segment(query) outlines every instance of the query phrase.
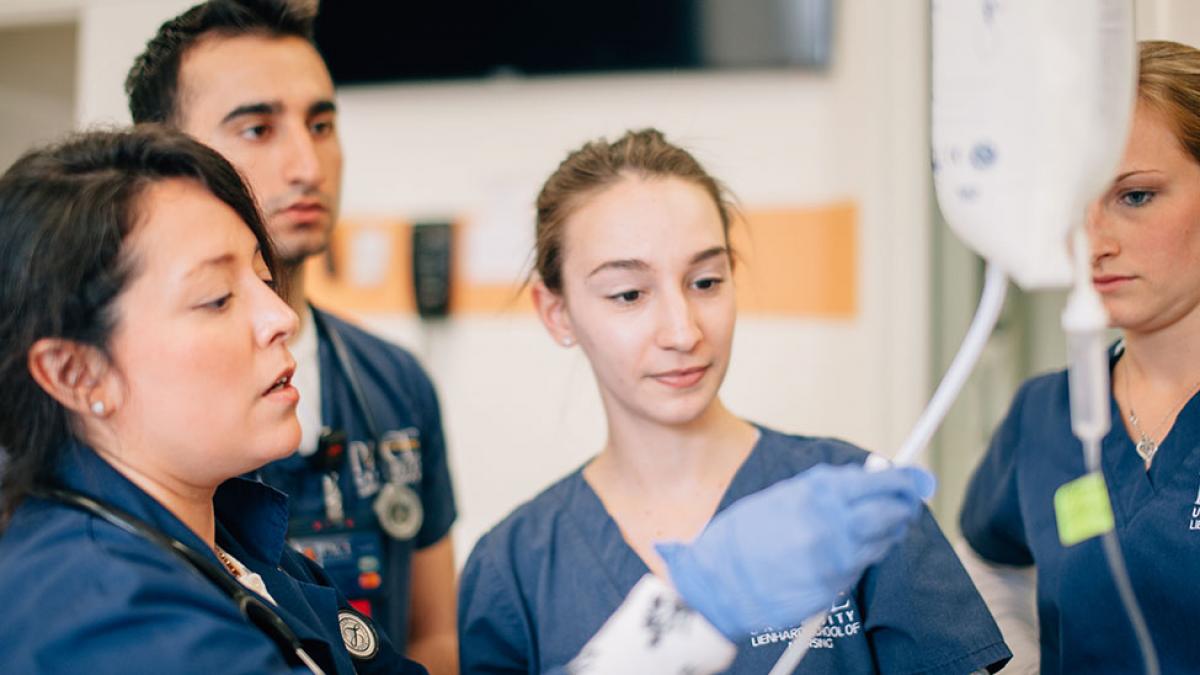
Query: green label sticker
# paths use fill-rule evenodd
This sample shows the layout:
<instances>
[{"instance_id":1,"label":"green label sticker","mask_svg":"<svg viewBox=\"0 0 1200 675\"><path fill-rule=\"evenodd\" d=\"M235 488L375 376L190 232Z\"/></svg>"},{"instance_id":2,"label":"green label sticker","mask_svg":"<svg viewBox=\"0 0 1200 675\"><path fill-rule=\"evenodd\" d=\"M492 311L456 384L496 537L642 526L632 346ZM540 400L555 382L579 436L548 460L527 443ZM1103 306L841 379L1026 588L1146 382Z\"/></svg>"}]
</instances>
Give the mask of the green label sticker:
<instances>
[{"instance_id":1,"label":"green label sticker","mask_svg":"<svg viewBox=\"0 0 1200 675\"><path fill-rule=\"evenodd\" d=\"M1105 483L1102 475L1096 471L1062 485L1055 491L1054 502L1059 536L1063 546L1071 546L1112 530L1114 526L1114 519Z\"/></svg>"}]
</instances>

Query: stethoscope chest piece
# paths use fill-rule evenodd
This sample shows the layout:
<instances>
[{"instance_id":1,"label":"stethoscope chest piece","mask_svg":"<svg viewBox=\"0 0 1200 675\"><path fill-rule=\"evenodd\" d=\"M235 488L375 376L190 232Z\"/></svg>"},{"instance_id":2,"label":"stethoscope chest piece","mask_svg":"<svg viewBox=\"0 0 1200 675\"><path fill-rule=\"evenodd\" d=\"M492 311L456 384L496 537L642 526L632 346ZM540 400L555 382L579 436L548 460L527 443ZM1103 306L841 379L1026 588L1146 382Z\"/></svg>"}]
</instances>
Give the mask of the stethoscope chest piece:
<instances>
[{"instance_id":1,"label":"stethoscope chest piece","mask_svg":"<svg viewBox=\"0 0 1200 675\"><path fill-rule=\"evenodd\" d=\"M416 492L408 486L392 482L388 482L383 485L374 502L373 508L381 526L388 535L397 540L406 541L413 538L421 528L424 516L422 504Z\"/></svg>"}]
</instances>

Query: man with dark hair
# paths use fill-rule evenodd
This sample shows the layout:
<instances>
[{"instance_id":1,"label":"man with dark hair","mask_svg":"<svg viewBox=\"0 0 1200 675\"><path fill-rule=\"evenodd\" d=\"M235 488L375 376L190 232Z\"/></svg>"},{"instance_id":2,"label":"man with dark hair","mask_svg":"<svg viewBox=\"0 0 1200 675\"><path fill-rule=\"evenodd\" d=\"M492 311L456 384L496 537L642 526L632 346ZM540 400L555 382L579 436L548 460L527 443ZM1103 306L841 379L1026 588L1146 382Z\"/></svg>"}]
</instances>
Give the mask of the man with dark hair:
<instances>
[{"instance_id":1,"label":"man with dark hair","mask_svg":"<svg viewBox=\"0 0 1200 675\"><path fill-rule=\"evenodd\" d=\"M449 532L456 515L437 399L428 377L411 354L309 304L304 288L303 261L326 250L339 207L342 161L333 84L326 65L312 42L313 9L277 0L209 0L164 23L134 64L125 83L134 122L161 122L178 128L222 153L244 174L258 200L279 255L289 302L301 317L302 327L290 345L299 365L293 382L302 393L298 412L303 432L298 454L263 468L262 479L286 493L291 501L290 539L294 545L321 563L356 607L375 618L399 648L437 674L457 671L453 550Z\"/></svg>"}]
</instances>

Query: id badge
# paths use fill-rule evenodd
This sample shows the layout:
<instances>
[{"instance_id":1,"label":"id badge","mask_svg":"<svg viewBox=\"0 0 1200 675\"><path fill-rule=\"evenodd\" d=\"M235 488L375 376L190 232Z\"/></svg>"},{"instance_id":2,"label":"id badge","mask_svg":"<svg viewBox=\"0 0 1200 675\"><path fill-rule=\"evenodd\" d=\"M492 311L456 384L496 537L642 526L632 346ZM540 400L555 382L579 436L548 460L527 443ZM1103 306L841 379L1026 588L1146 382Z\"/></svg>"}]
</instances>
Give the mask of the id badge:
<instances>
[{"instance_id":1,"label":"id badge","mask_svg":"<svg viewBox=\"0 0 1200 675\"><path fill-rule=\"evenodd\" d=\"M331 530L292 538L288 541L294 549L322 566L339 590L350 599L376 600L381 595L384 581L384 554L382 534L376 530Z\"/></svg>"},{"instance_id":2,"label":"id badge","mask_svg":"<svg viewBox=\"0 0 1200 675\"><path fill-rule=\"evenodd\" d=\"M392 538L401 541L408 541L417 535L424 521L424 510L420 497L412 486L419 483L422 477L419 434L415 427L386 433L379 446L379 455L385 471L386 480L376 496L373 505L374 512L383 530Z\"/></svg>"}]
</instances>

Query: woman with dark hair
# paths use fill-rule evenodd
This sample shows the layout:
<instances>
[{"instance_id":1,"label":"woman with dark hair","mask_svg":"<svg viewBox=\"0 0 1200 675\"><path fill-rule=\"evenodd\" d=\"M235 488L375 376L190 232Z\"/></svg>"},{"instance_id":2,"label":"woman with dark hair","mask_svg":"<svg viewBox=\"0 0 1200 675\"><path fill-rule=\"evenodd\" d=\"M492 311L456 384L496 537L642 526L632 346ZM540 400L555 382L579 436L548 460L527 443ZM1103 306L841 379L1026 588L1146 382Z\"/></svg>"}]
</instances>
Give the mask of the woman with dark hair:
<instances>
[{"instance_id":1,"label":"woman with dark hair","mask_svg":"<svg viewBox=\"0 0 1200 675\"><path fill-rule=\"evenodd\" d=\"M0 379L6 405L0 428L3 464L0 554L0 670L7 672L223 672L425 672L396 655L381 634L336 591L320 568L285 546L286 499L271 488L237 477L292 452L299 440L292 359L285 345L298 319L272 287L275 260L258 209L235 170L215 152L179 134L147 127L133 131L90 133L24 156L0 178Z\"/></svg>"}]
</instances>

